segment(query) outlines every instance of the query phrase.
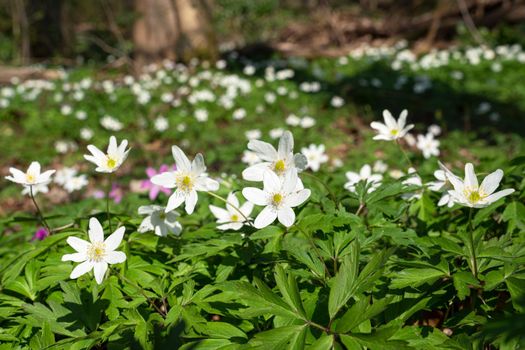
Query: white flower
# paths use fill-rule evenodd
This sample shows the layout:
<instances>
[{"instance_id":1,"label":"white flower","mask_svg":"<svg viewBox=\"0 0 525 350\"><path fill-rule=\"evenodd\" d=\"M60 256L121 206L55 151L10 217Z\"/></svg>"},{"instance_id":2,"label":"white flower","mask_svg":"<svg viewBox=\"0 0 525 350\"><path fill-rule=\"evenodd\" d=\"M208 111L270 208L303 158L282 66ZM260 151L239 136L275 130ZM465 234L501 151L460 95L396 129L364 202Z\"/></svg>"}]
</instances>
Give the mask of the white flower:
<instances>
[{"instance_id":1,"label":"white flower","mask_svg":"<svg viewBox=\"0 0 525 350\"><path fill-rule=\"evenodd\" d=\"M249 201L256 205L265 206L255 219L254 226L259 229L268 226L277 219L286 227L290 227L295 222L295 214L292 208L300 205L308 199L310 195L310 190L306 189L297 190L298 176L294 167L283 178L279 178L273 171L266 171L263 176L264 190L252 187L243 188L242 195Z\"/></svg>"},{"instance_id":2,"label":"white flower","mask_svg":"<svg viewBox=\"0 0 525 350\"><path fill-rule=\"evenodd\" d=\"M230 192L227 199L226 209L221 208L210 204L209 208L212 213L217 219L217 223L222 225L216 226L220 230L239 230L244 224L249 217L253 209L253 203L247 201L241 207L237 197L234 192ZM234 208L238 208L243 215L242 215Z\"/></svg>"},{"instance_id":3,"label":"white flower","mask_svg":"<svg viewBox=\"0 0 525 350\"><path fill-rule=\"evenodd\" d=\"M245 132L245 135L248 140L259 139L262 135L261 131L258 129L252 129L254 130L249 130Z\"/></svg>"},{"instance_id":4,"label":"white flower","mask_svg":"<svg viewBox=\"0 0 525 350\"><path fill-rule=\"evenodd\" d=\"M321 164L328 162L328 157L325 152L325 146L322 144L318 145L310 144L308 148L303 147L301 150L302 154L306 157L308 163L307 166L309 168L313 170L311 171L317 172L319 169Z\"/></svg>"},{"instance_id":5,"label":"white flower","mask_svg":"<svg viewBox=\"0 0 525 350\"><path fill-rule=\"evenodd\" d=\"M408 172L409 177L402 182L403 185L410 186L416 186L421 187L423 186L422 181L422 180L414 168L410 168L409 167ZM420 190L416 192L410 193L406 193L402 195L402 198L409 200L421 198L422 194Z\"/></svg>"},{"instance_id":6,"label":"white flower","mask_svg":"<svg viewBox=\"0 0 525 350\"><path fill-rule=\"evenodd\" d=\"M315 119L309 116L306 116L302 118L300 124L301 127L306 129L307 128L313 127L315 124Z\"/></svg>"},{"instance_id":7,"label":"white flower","mask_svg":"<svg viewBox=\"0 0 525 350\"><path fill-rule=\"evenodd\" d=\"M80 137L84 140L90 140L93 136L93 131L91 129L87 128L82 128L80 131Z\"/></svg>"},{"instance_id":8,"label":"white flower","mask_svg":"<svg viewBox=\"0 0 525 350\"><path fill-rule=\"evenodd\" d=\"M240 109L236 109L233 113L233 119L236 120L241 120L245 118L247 113L246 114L246 110L242 108L238 108Z\"/></svg>"},{"instance_id":9,"label":"white flower","mask_svg":"<svg viewBox=\"0 0 525 350\"><path fill-rule=\"evenodd\" d=\"M412 124L406 126L407 110L403 110L400 115L399 119L396 121L388 110L384 110L383 113L385 124L378 122L372 122L371 125L372 128L378 131L378 135L377 135L372 139L377 140L396 140L405 136L409 130L415 126Z\"/></svg>"},{"instance_id":10,"label":"white flower","mask_svg":"<svg viewBox=\"0 0 525 350\"><path fill-rule=\"evenodd\" d=\"M105 129L113 131L119 131L123 128L123 124L121 122L114 118L108 115L105 115L100 121L101 124Z\"/></svg>"},{"instance_id":11,"label":"white flower","mask_svg":"<svg viewBox=\"0 0 525 350\"><path fill-rule=\"evenodd\" d=\"M465 166L465 177L463 181L456 176L447 173L447 177L454 189L449 191L449 193L457 203L468 207L481 208L488 206L503 197L509 195L515 191L514 189L507 189L496 192L494 192L498 187L503 176L503 171L499 169L486 176L480 185L478 185L478 181L472 164L468 162Z\"/></svg>"},{"instance_id":12,"label":"white flower","mask_svg":"<svg viewBox=\"0 0 525 350\"><path fill-rule=\"evenodd\" d=\"M56 171L56 173L54 177L54 182L62 186L73 177L77 175L77 170L74 168L69 167L65 167Z\"/></svg>"},{"instance_id":13,"label":"white flower","mask_svg":"<svg viewBox=\"0 0 525 350\"><path fill-rule=\"evenodd\" d=\"M403 137L405 141L410 147L414 147L417 144L416 137L414 137L414 135L410 133L408 133Z\"/></svg>"},{"instance_id":14,"label":"white flower","mask_svg":"<svg viewBox=\"0 0 525 350\"><path fill-rule=\"evenodd\" d=\"M336 96L332 97L330 104L331 102L332 107L337 108L339 108L343 106L344 104L344 99L338 96Z\"/></svg>"},{"instance_id":15,"label":"white flower","mask_svg":"<svg viewBox=\"0 0 525 350\"><path fill-rule=\"evenodd\" d=\"M247 164L250 166L261 162L261 160L257 155L256 153L248 150L243 151L242 162Z\"/></svg>"},{"instance_id":16,"label":"white flower","mask_svg":"<svg viewBox=\"0 0 525 350\"><path fill-rule=\"evenodd\" d=\"M36 185L32 185L30 186L24 185L24 187L22 191L21 192L22 195L27 195L32 193L34 197L37 193L48 193L49 191L48 184L50 183L48 182L44 183L41 183Z\"/></svg>"},{"instance_id":17,"label":"white flower","mask_svg":"<svg viewBox=\"0 0 525 350\"><path fill-rule=\"evenodd\" d=\"M78 176L74 176L68 179L63 186L66 191L70 193L81 189L85 187L88 183L87 176L83 174Z\"/></svg>"},{"instance_id":18,"label":"white flower","mask_svg":"<svg viewBox=\"0 0 525 350\"><path fill-rule=\"evenodd\" d=\"M272 139L276 139L281 137L283 135L284 131L282 128L274 128L269 131L269 135Z\"/></svg>"},{"instance_id":19,"label":"white flower","mask_svg":"<svg viewBox=\"0 0 525 350\"><path fill-rule=\"evenodd\" d=\"M285 131L279 141L278 151L271 144L258 140L250 140L247 148L256 153L262 162L249 167L242 172L242 175L245 180L252 181L263 181L263 174L269 169L276 173L279 176L283 176L293 169L300 171L306 169L307 161L305 156L301 154L293 154L293 149L294 143L293 136L289 131Z\"/></svg>"},{"instance_id":20,"label":"white flower","mask_svg":"<svg viewBox=\"0 0 525 350\"><path fill-rule=\"evenodd\" d=\"M81 264L77 265L70 274L70 278L75 279L85 274L93 269L96 282L101 285L108 268L108 264L115 264L124 262L126 258L125 252L115 251L121 243L125 231L125 227L120 227L104 241L103 229L99 221L95 218L91 218L89 222L89 242L75 237L68 237L67 242L77 252L72 254L66 254L62 257L62 261L67 261L80 262Z\"/></svg>"},{"instance_id":21,"label":"white flower","mask_svg":"<svg viewBox=\"0 0 525 350\"><path fill-rule=\"evenodd\" d=\"M208 111L204 109L197 109L194 115L197 121L202 122L206 122L208 119Z\"/></svg>"},{"instance_id":22,"label":"white flower","mask_svg":"<svg viewBox=\"0 0 525 350\"><path fill-rule=\"evenodd\" d=\"M156 131L162 132L168 129L169 125L168 119L163 116L160 116L156 118L154 122L154 127Z\"/></svg>"},{"instance_id":23,"label":"white flower","mask_svg":"<svg viewBox=\"0 0 525 350\"><path fill-rule=\"evenodd\" d=\"M170 233L177 235L180 235L182 228L181 224L177 220L180 215L175 211L166 212L164 207L156 205L151 205L147 206L142 206L138 208L138 215L148 215L143 220L138 228L138 232L142 233L150 231L154 231L155 235L165 237Z\"/></svg>"},{"instance_id":24,"label":"white flower","mask_svg":"<svg viewBox=\"0 0 525 350\"><path fill-rule=\"evenodd\" d=\"M294 114L291 114L286 118L285 123L291 126L297 126L300 124L301 120L301 118L300 118Z\"/></svg>"},{"instance_id":25,"label":"white flower","mask_svg":"<svg viewBox=\"0 0 525 350\"><path fill-rule=\"evenodd\" d=\"M218 182L209 178L206 173L206 169L203 157L199 152L195 157L192 163L178 146L172 146L172 153L175 160L177 170L166 172L156 175L151 178L151 183L168 188L177 188L169 198L165 211L167 213L178 207L185 202L185 209L188 214L192 214L198 199L197 191L216 191L219 187Z\"/></svg>"},{"instance_id":26,"label":"white flower","mask_svg":"<svg viewBox=\"0 0 525 350\"><path fill-rule=\"evenodd\" d=\"M87 113L85 111L81 110L80 110L75 113L75 117L79 120L85 120L87 117Z\"/></svg>"},{"instance_id":27,"label":"white flower","mask_svg":"<svg viewBox=\"0 0 525 350\"><path fill-rule=\"evenodd\" d=\"M348 180L343 187L351 192L356 192L356 186L359 182L363 181L368 185L370 185L368 192L372 192L380 186L383 176L380 174L373 174L370 165L366 164L360 169L359 173L350 171L345 174Z\"/></svg>"},{"instance_id":28,"label":"white flower","mask_svg":"<svg viewBox=\"0 0 525 350\"><path fill-rule=\"evenodd\" d=\"M439 164L442 169L437 170L433 173L437 181L428 182L427 186L431 191L440 192L447 189L450 183L448 180L447 171L450 176L456 176L450 172L440 161ZM438 202L438 206L442 206L447 205L450 209L455 203L454 198L446 191L442 196Z\"/></svg>"},{"instance_id":29,"label":"white flower","mask_svg":"<svg viewBox=\"0 0 525 350\"><path fill-rule=\"evenodd\" d=\"M117 142L115 137L111 135L109 142L106 155L103 152L93 145L86 146L92 155L84 155L85 159L95 164L98 168L94 169L98 172L109 173L115 172L122 164L126 159L130 150L126 150L128 142L125 138L117 147Z\"/></svg>"},{"instance_id":30,"label":"white flower","mask_svg":"<svg viewBox=\"0 0 525 350\"><path fill-rule=\"evenodd\" d=\"M438 156L440 153L439 149L440 141L435 139L433 134L429 133L426 136L420 135L417 136L417 148L422 151L424 158L429 158L432 156Z\"/></svg>"},{"instance_id":31,"label":"white flower","mask_svg":"<svg viewBox=\"0 0 525 350\"><path fill-rule=\"evenodd\" d=\"M428 127L428 133L430 133L436 136L440 135L442 131L441 127L435 124L433 124Z\"/></svg>"},{"instance_id":32,"label":"white flower","mask_svg":"<svg viewBox=\"0 0 525 350\"><path fill-rule=\"evenodd\" d=\"M12 167L8 169L12 176L6 176L5 178L10 181L23 185L28 186L32 186L42 184L47 184L51 181L51 177L55 172L57 170L49 170L41 173L41 167L39 162L33 161L25 173L18 169Z\"/></svg>"},{"instance_id":33,"label":"white flower","mask_svg":"<svg viewBox=\"0 0 525 350\"><path fill-rule=\"evenodd\" d=\"M380 173L384 173L387 171L388 167L388 165L381 160L378 160L374 162L373 167L373 171L376 172Z\"/></svg>"}]
</instances>

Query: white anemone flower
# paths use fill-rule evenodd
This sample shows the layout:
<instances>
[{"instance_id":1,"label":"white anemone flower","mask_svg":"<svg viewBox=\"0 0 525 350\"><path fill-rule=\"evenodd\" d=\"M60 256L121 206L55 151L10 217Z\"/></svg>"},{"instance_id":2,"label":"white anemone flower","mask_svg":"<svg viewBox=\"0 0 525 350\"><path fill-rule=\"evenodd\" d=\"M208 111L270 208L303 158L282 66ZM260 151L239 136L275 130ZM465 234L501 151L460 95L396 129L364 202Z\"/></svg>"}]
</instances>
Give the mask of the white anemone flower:
<instances>
[{"instance_id":1,"label":"white anemone flower","mask_svg":"<svg viewBox=\"0 0 525 350\"><path fill-rule=\"evenodd\" d=\"M200 153L196 155L192 163L178 146L172 146L172 153L175 160L177 170L165 172L152 177L151 181L153 184L168 188L177 188L169 198L165 211L167 213L179 207L184 201L187 214L192 214L196 205L198 198L197 191L216 191L219 187L219 183L207 176L203 157Z\"/></svg>"},{"instance_id":2,"label":"white anemone flower","mask_svg":"<svg viewBox=\"0 0 525 350\"><path fill-rule=\"evenodd\" d=\"M246 223L246 219L249 219L254 206L251 202L247 201L241 207L237 197L235 193L231 192L228 195L227 200L226 209L211 205L208 207L217 220L217 224L222 224L216 227L220 230L238 230Z\"/></svg>"},{"instance_id":3,"label":"white anemone flower","mask_svg":"<svg viewBox=\"0 0 525 350\"><path fill-rule=\"evenodd\" d=\"M93 145L86 146L92 155L84 155L85 159L93 163L97 166L96 171L104 173L112 173L116 171L122 164L126 159L130 150L126 149L128 142L125 138L118 146L115 136L111 136L109 142L106 154Z\"/></svg>"},{"instance_id":4,"label":"white anemone flower","mask_svg":"<svg viewBox=\"0 0 525 350\"><path fill-rule=\"evenodd\" d=\"M62 261L71 261L81 263L72 270L70 277L71 279L75 279L85 274L93 269L96 282L101 285L108 268L108 264L115 264L124 262L127 259L125 253L121 251L116 251L122 240L125 232L125 227L120 227L112 234L108 238L104 240L104 234L103 229L99 221L95 218L91 218L89 222L89 228L88 232L89 238L89 242L76 237L68 237L67 242L77 252L72 254L66 254L62 256Z\"/></svg>"},{"instance_id":5,"label":"white anemone flower","mask_svg":"<svg viewBox=\"0 0 525 350\"><path fill-rule=\"evenodd\" d=\"M308 163L307 166L309 168L316 173L320 168L320 166L328 161L328 157L325 152L325 146L322 144L318 145L310 144L308 148L304 147L301 149L301 153L306 157Z\"/></svg>"},{"instance_id":6,"label":"white anemone flower","mask_svg":"<svg viewBox=\"0 0 525 350\"><path fill-rule=\"evenodd\" d=\"M495 191L498 187L504 174L502 170L498 169L485 177L480 186L479 184L473 166L470 162L465 165L465 177L463 181L456 176L452 176L447 173L447 177L454 189L449 191L449 193L457 203L466 206L476 208L481 208L486 207L505 196L509 195L515 191L514 189L507 189L496 192Z\"/></svg>"},{"instance_id":7,"label":"white anemone flower","mask_svg":"<svg viewBox=\"0 0 525 350\"><path fill-rule=\"evenodd\" d=\"M262 161L245 169L242 173L243 179L250 181L263 181L263 174L269 169L279 176L282 177L292 170L301 171L305 169L307 165L307 160L305 156L299 153L294 155L293 152L294 143L293 136L290 131L285 131L279 141L278 151L271 144L258 140L251 140L248 144L248 149L256 153Z\"/></svg>"},{"instance_id":8,"label":"white anemone flower","mask_svg":"<svg viewBox=\"0 0 525 350\"><path fill-rule=\"evenodd\" d=\"M360 169L359 173L351 171L346 172L346 176L349 181L345 183L344 188L351 192L356 192L356 186L359 182L363 181L370 185L368 190L368 194L372 192L380 186L383 178L382 174L373 174L371 166L366 164Z\"/></svg>"},{"instance_id":9,"label":"white anemone flower","mask_svg":"<svg viewBox=\"0 0 525 350\"><path fill-rule=\"evenodd\" d=\"M138 228L138 232L143 233L153 231L157 236L166 237L168 233L172 233L178 236L182 231L182 226L177 220L180 215L175 211L166 212L164 207L157 205L150 205L146 206L142 206L138 208L138 215L148 215L143 220Z\"/></svg>"},{"instance_id":10,"label":"white anemone flower","mask_svg":"<svg viewBox=\"0 0 525 350\"><path fill-rule=\"evenodd\" d=\"M10 181L26 186L32 186L44 184L48 184L51 180L51 176L57 171L55 170L49 170L41 173L41 166L39 162L33 161L30 165L26 172L20 170L12 167L8 169L12 176L6 176L5 178Z\"/></svg>"},{"instance_id":11,"label":"white anemone flower","mask_svg":"<svg viewBox=\"0 0 525 350\"><path fill-rule=\"evenodd\" d=\"M242 195L249 201L256 205L265 206L255 219L254 226L259 229L268 226L277 219L282 224L288 228L295 222L295 214L292 208L300 205L308 199L311 193L309 189L297 189L298 179L297 172L294 167L291 171L287 172L284 178L280 178L273 172L267 170L263 176L263 182L264 186L263 190L252 187L243 188Z\"/></svg>"},{"instance_id":12,"label":"white anemone flower","mask_svg":"<svg viewBox=\"0 0 525 350\"><path fill-rule=\"evenodd\" d=\"M377 140L383 140L390 141L399 139L404 137L414 126L414 124L406 125L406 120L408 113L406 109L401 112L399 119L396 121L388 110L383 111L384 124L379 122L372 122L371 125L372 128L378 131L378 135L377 135L372 139Z\"/></svg>"},{"instance_id":13,"label":"white anemone flower","mask_svg":"<svg viewBox=\"0 0 525 350\"><path fill-rule=\"evenodd\" d=\"M417 143L416 147L422 151L424 158L428 159L432 156L439 156L440 153L439 149L440 141L435 139L433 134L429 133L426 135L417 135Z\"/></svg>"},{"instance_id":14,"label":"white anemone flower","mask_svg":"<svg viewBox=\"0 0 525 350\"><path fill-rule=\"evenodd\" d=\"M432 191L436 192L440 192L447 189L450 184L447 177L446 172L447 168L446 170L441 169L434 171L434 177L438 180L427 183L427 187ZM438 202L438 206L442 206L447 205L450 209L455 203L454 198L446 191L442 196ZM450 175L455 176L451 172ZM441 162L439 166L442 166Z\"/></svg>"}]
</instances>

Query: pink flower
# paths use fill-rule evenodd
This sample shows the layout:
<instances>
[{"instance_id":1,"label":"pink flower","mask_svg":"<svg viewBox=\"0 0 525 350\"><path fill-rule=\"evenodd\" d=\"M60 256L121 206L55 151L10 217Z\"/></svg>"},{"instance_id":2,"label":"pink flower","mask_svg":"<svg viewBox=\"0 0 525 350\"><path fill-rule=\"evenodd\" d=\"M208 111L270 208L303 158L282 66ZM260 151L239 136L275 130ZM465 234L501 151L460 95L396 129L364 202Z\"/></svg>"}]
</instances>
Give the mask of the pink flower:
<instances>
[{"instance_id":1,"label":"pink flower","mask_svg":"<svg viewBox=\"0 0 525 350\"><path fill-rule=\"evenodd\" d=\"M163 186L156 185L151 182L151 178L156 175L164 172L176 170L176 165L170 166L164 164L160 166L158 171L151 167L146 168L146 173L149 179L142 181L141 187L144 189L149 190L149 196L150 200L155 200L158 195L160 191L168 195L171 193L170 189L162 187Z\"/></svg>"},{"instance_id":2,"label":"pink flower","mask_svg":"<svg viewBox=\"0 0 525 350\"><path fill-rule=\"evenodd\" d=\"M124 192L122 188L117 184L113 184L112 187L111 191L109 193L109 198L113 199L116 204L120 203L123 197Z\"/></svg>"},{"instance_id":3,"label":"pink flower","mask_svg":"<svg viewBox=\"0 0 525 350\"><path fill-rule=\"evenodd\" d=\"M49 232L45 228L41 227L39 228L38 228L34 235L32 239L32 241L37 240L42 240L49 236Z\"/></svg>"}]
</instances>

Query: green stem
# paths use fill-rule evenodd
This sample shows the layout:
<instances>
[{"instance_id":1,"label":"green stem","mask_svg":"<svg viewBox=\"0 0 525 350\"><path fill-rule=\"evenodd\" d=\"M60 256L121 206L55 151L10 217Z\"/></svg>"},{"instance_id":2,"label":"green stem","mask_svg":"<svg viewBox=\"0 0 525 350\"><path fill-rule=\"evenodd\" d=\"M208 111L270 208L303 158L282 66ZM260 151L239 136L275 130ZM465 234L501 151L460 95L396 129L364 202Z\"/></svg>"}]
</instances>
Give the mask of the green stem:
<instances>
[{"instance_id":1,"label":"green stem","mask_svg":"<svg viewBox=\"0 0 525 350\"><path fill-rule=\"evenodd\" d=\"M312 174L307 172L305 172L301 173L313 179L319 183L324 187L331 197L334 203L337 205L338 203L337 199L335 195L330 189L326 183L316 176Z\"/></svg>"},{"instance_id":2,"label":"green stem","mask_svg":"<svg viewBox=\"0 0 525 350\"><path fill-rule=\"evenodd\" d=\"M110 174L109 181L106 192L106 207L108 226L111 233L112 231L111 219L110 214L110 193L112 185L112 177Z\"/></svg>"},{"instance_id":3,"label":"green stem","mask_svg":"<svg viewBox=\"0 0 525 350\"><path fill-rule=\"evenodd\" d=\"M401 144L397 138L395 141L403 155L408 164L410 168L414 168L415 169L411 161L406 152L403 148Z\"/></svg>"},{"instance_id":4,"label":"green stem","mask_svg":"<svg viewBox=\"0 0 525 350\"><path fill-rule=\"evenodd\" d=\"M474 235L473 231L474 231L472 224L472 218L473 208L471 207L469 211L468 224L469 238L470 242L471 258L471 266L472 272L475 278L477 278L478 269L477 262L475 247L474 239Z\"/></svg>"},{"instance_id":5,"label":"green stem","mask_svg":"<svg viewBox=\"0 0 525 350\"><path fill-rule=\"evenodd\" d=\"M208 191L206 193L220 200L233 208L244 218L245 222L251 224L250 220L245 216L239 208L231 203L226 199L212 192Z\"/></svg>"},{"instance_id":6,"label":"green stem","mask_svg":"<svg viewBox=\"0 0 525 350\"><path fill-rule=\"evenodd\" d=\"M33 191L33 185L30 185L30 196L35 207L36 207L38 215L40 219L40 220L47 230L49 235L50 233L51 235L51 230L49 225L47 223L44 216L37 203L34 196Z\"/></svg>"}]
</instances>

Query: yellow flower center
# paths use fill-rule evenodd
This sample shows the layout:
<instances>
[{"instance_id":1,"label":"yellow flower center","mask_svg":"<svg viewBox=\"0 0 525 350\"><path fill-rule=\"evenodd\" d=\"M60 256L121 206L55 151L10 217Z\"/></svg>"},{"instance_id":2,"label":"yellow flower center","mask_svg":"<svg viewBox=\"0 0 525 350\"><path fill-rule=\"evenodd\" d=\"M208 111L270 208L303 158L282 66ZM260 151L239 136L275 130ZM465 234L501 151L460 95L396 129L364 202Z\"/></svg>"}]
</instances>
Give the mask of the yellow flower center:
<instances>
[{"instance_id":1,"label":"yellow flower center","mask_svg":"<svg viewBox=\"0 0 525 350\"><path fill-rule=\"evenodd\" d=\"M188 174L184 174L186 175L181 175L177 178L176 183L177 187L182 191L186 192L191 191L194 185L192 177Z\"/></svg>"},{"instance_id":2,"label":"yellow flower center","mask_svg":"<svg viewBox=\"0 0 525 350\"><path fill-rule=\"evenodd\" d=\"M237 214L233 214L231 217L231 221L234 222L235 222L239 221L239 216Z\"/></svg>"},{"instance_id":3,"label":"yellow flower center","mask_svg":"<svg viewBox=\"0 0 525 350\"><path fill-rule=\"evenodd\" d=\"M277 193L273 195L272 200L274 206L278 206L282 203L283 197L280 193Z\"/></svg>"},{"instance_id":4,"label":"yellow flower center","mask_svg":"<svg viewBox=\"0 0 525 350\"><path fill-rule=\"evenodd\" d=\"M87 255L89 259L93 261L98 262L102 261L106 253L105 244L102 242L98 242L93 244L88 248L88 250Z\"/></svg>"},{"instance_id":5,"label":"yellow flower center","mask_svg":"<svg viewBox=\"0 0 525 350\"><path fill-rule=\"evenodd\" d=\"M111 169L115 168L117 164L117 161L114 159L108 156L107 161L107 167Z\"/></svg>"},{"instance_id":6,"label":"yellow flower center","mask_svg":"<svg viewBox=\"0 0 525 350\"><path fill-rule=\"evenodd\" d=\"M30 173L26 174L26 179L28 183L33 183L35 180L35 176L32 174L28 174Z\"/></svg>"},{"instance_id":7,"label":"yellow flower center","mask_svg":"<svg viewBox=\"0 0 525 350\"><path fill-rule=\"evenodd\" d=\"M285 171L286 167L285 161L283 160L279 160L275 163L274 167L274 171L278 174L283 173Z\"/></svg>"},{"instance_id":8,"label":"yellow flower center","mask_svg":"<svg viewBox=\"0 0 525 350\"><path fill-rule=\"evenodd\" d=\"M391 131L390 129L390 133L392 136L396 136L399 132L399 130L397 129L392 129Z\"/></svg>"},{"instance_id":9,"label":"yellow flower center","mask_svg":"<svg viewBox=\"0 0 525 350\"><path fill-rule=\"evenodd\" d=\"M481 191L478 189L472 190L474 189L465 189L464 194L467 199L470 203L476 203L480 201L486 197L486 194Z\"/></svg>"}]
</instances>

